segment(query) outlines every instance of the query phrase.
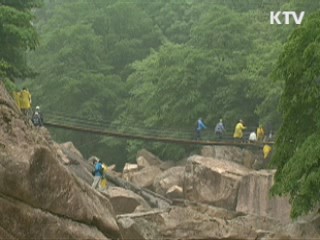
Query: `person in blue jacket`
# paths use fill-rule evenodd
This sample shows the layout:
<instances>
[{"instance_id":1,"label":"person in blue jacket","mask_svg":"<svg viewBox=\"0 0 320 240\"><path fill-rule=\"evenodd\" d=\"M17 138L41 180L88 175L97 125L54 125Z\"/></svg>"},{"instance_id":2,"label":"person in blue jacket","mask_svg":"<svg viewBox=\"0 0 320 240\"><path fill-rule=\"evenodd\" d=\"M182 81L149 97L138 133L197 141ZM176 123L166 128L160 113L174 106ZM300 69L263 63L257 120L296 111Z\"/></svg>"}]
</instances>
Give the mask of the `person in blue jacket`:
<instances>
[{"instance_id":1,"label":"person in blue jacket","mask_svg":"<svg viewBox=\"0 0 320 240\"><path fill-rule=\"evenodd\" d=\"M196 136L196 140L200 140L201 138L201 131L207 128L207 126L203 123L202 118L199 118L197 122Z\"/></svg>"},{"instance_id":2,"label":"person in blue jacket","mask_svg":"<svg viewBox=\"0 0 320 240\"><path fill-rule=\"evenodd\" d=\"M100 160L94 159L93 161L94 167L94 171L93 169L92 173L94 177L94 180L92 186L92 188L96 189L98 187L103 176L103 168Z\"/></svg>"}]
</instances>

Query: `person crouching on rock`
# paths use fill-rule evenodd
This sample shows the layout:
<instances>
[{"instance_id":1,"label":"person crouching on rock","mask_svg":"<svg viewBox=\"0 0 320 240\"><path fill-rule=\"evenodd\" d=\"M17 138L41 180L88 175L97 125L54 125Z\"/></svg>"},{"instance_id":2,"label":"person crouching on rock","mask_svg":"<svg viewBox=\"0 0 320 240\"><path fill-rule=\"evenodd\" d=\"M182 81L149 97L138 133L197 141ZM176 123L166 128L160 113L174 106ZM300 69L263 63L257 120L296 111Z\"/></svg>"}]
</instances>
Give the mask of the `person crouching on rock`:
<instances>
[{"instance_id":1,"label":"person crouching on rock","mask_svg":"<svg viewBox=\"0 0 320 240\"><path fill-rule=\"evenodd\" d=\"M103 168L100 160L93 159L95 160L93 160L94 168L92 172L93 176L94 176L94 180L92 186L92 188L96 189L100 184L101 178L102 180L103 172Z\"/></svg>"}]
</instances>

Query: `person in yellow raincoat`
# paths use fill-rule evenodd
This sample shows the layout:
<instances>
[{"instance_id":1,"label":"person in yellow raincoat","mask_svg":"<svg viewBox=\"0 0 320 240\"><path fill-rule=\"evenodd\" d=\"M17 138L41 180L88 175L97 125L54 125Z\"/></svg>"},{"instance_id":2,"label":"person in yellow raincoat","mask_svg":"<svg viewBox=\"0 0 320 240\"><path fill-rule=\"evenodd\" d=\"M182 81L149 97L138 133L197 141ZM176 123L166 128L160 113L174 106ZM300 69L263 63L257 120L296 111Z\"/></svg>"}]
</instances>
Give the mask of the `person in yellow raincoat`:
<instances>
[{"instance_id":1,"label":"person in yellow raincoat","mask_svg":"<svg viewBox=\"0 0 320 240\"><path fill-rule=\"evenodd\" d=\"M258 141L262 142L265 136L265 132L262 126L262 125L261 123L257 129L257 141Z\"/></svg>"},{"instance_id":2,"label":"person in yellow raincoat","mask_svg":"<svg viewBox=\"0 0 320 240\"><path fill-rule=\"evenodd\" d=\"M235 140L239 140L242 141L243 137L243 131L247 128L244 125L242 120L240 119L238 123L236 124L235 129L233 136L233 137Z\"/></svg>"},{"instance_id":3,"label":"person in yellow raincoat","mask_svg":"<svg viewBox=\"0 0 320 240\"><path fill-rule=\"evenodd\" d=\"M12 94L16 104L17 104L17 106L20 110L20 98L21 92L19 91L14 91Z\"/></svg>"},{"instance_id":4,"label":"person in yellow raincoat","mask_svg":"<svg viewBox=\"0 0 320 240\"><path fill-rule=\"evenodd\" d=\"M107 165L104 163L102 165L103 170L103 174L102 179L100 182L100 189L104 190L105 189L106 189L108 185L107 178L106 180L105 175L108 171Z\"/></svg>"},{"instance_id":5,"label":"person in yellow raincoat","mask_svg":"<svg viewBox=\"0 0 320 240\"><path fill-rule=\"evenodd\" d=\"M265 144L263 147L263 168L266 168L267 167L269 162L270 162L272 149L270 145Z\"/></svg>"},{"instance_id":6,"label":"person in yellow raincoat","mask_svg":"<svg viewBox=\"0 0 320 240\"><path fill-rule=\"evenodd\" d=\"M271 146L270 146L266 144L265 146L264 144L263 151L264 160L268 160L270 158L270 154L272 150Z\"/></svg>"},{"instance_id":7,"label":"person in yellow raincoat","mask_svg":"<svg viewBox=\"0 0 320 240\"><path fill-rule=\"evenodd\" d=\"M27 115L28 111L32 110L31 109L31 95L29 91L24 87L20 94L20 107L22 112L26 115Z\"/></svg>"}]
</instances>

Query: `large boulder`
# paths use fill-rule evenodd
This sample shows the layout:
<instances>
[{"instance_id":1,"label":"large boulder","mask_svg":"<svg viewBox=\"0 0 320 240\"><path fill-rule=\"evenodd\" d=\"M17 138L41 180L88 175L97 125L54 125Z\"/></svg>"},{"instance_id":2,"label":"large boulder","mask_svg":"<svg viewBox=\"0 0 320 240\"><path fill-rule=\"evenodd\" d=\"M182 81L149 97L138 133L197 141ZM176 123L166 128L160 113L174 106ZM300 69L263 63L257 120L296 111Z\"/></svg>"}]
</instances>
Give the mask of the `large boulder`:
<instances>
[{"instance_id":1,"label":"large boulder","mask_svg":"<svg viewBox=\"0 0 320 240\"><path fill-rule=\"evenodd\" d=\"M139 169L139 166L136 164L126 163L123 169L123 173L131 172L136 171L140 170Z\"/></svg>"},{"instance_id":2,"label":"large boulder","mask_svg":"<svg viewBox=\"0 0 320 240\"><path fill-rule=\"evenodd\" d=\"M162 213L161 216L163 219L163 224L159 226L162 236L166 239L176 238L177 239L256 239L257 235L256 229L252 228L250 225L240 224L240 223L214 217L209 217L206 213L201 213L197 211L191 207L175 207L169 212Z\"/></svg>"},{"instance_id":3,"label":"large boulder","mask_svg":"<svg viewBox=\"0 0 320 240\"><path fill-rule=\"evenodd\" d=\"M158 175L162 173L161 169L160 169L159 165L146 165L142 168L137 164L126 163L123 170L122 178L126 181L130 182L138 186L139 187L148 188L152 188L154 181L154 180Z\"/></svg>"},{"instance_id":4,"label":"large boulder","mask_svg":"<svg viewBox=\"0 0 320 240\"><path fill-rule=\"evenodd\" d=\"M169 199L174 199L183 198L183 191L182 187L175 185L174 185L168 189L165 194Z\"/></svg>"},{"instance_id":5,"label":"large boulder","mask_svg":"<svg viewBox=\"0 0 320 240\"><path fill-rule=\"evenodd\" d=\"M136 164L126 163L123 169L122 176L123 179L127 181L130 181L131 179L131 177L133 173L138 171L139 170L139 166Z\"/></svg>"},{"instance_id":6,"label":"large boulder","mask_svg":"<svg viewBox=\"0 0 320 240\"><path fill-rule=\"evenodd\" d=\"M138 168L140 169L146 167L150 166L150 164L143 156L139 156L136 160Z\"/></svg>"},{"instance_id":7,"label":"large boulder","mask_svg":"<svg viewBox=\"0 0 320 240\"><path fill-rule=\"evenodd\" d=\"M6 166L1 170L0 183L0 192L7 197L16 199L34 208L60 216L89 225L96 225L100 231L107 235L114 234L119 230L113 216L113 210L109 200L100 194L71 173L69 169L60 163L48 147L37 145L32 146L28 149L8 148L1 152L0 161L2 166Z\"/></svg>"},{"instance_id":8,"label":"large boulder","mask_svg":"<svg viewBox=\"0 0 320 240\"><path fill-rule=\"evenodd\" d=\"M14 199L5 197L0 197L0 213L2 217L0 219L0 239L109 239L101 233L95 226L91 226L84 223L79 222L36 208Z\"/></svg>"},{"instance_id":9,"label":"large boulder","mask_svg":"<svg viewBox=\"0 0 320 240\"><path fill-rule=\"evenodd\" d=\"M183 187L185 166L184 168L180 166L178 167L172 167L165 171L160 174L154 179L153 188L156 192L160 194L165 195L169 188L175 185L182 187Z\"/></svg>"},{"instance_id":10,"label":"large boulder","mask_svg":"<svg viewBox=\"0 0 320 240\"><path fill-rule=\"evenodd\" d=\"M71 162L63 152L61 148L58 143L55 143L54 141L53 146L56 152L57 156L56 155L57 159L59 159L63 164L67 165L71 164Z\"/></svg>"},{"instance_id":11,"label":"large boulder","mask_svg":"<svg viewBox=\"0 0 320 240\"><path fill-rule=\"evenodd\" d=\"M274 182L274 178L275 170L262 170L260 171L250 171L247 175L242 178L239 189L237 202L236 211L243 212L250 214L269 217L277 219L283 223L290 223L290 213L291 207L288 198L280 197L272 197L269 191Z\"/></svg>"},{"instance_id":12,"label":"large boulder","mask_svg":"<svg viewBox=\"0 0 320 240\"><path fill-rule=\"evenodd\" d=\"M174 162L169 160L167 161L162 161L158 158L149 152L145 150L142 150L138 153L136 161L139 169L146 167L153 166L159 166L161 170L166 170L170 168L175 166L175 164Z\"/></svg>"},{"instance_id":13,"label":"large boulder","mask_svg":"<svg viewBox=\"0 0 320 240\"><path fill-rule=\"evenodd\" d=\"M204 146L201 150L201 155L205 157L208 157L226 161L232 161L243 165L249 168L252 168L252 166L255 160L260 158L261 156L259 158L259 153L262 154L262 151L257 153L253 153L253 152L243 148L232 146Z\"/></svg>"},{"instance_id":14,"label":"large boulder","mask_svg":"<svg viewBox=\"0 0 320 240\"><path fill-rule=\"evenodd\" d=\"M134 171L130 177L130 181L140 187L144 187L149 188L153 186L154 180L158 175L162 173L162 172L158 166L151 166L144 168L139 171L135 172Z\"/></svg>"},{"instance_id":15,"label":"large boulder","mask_svg":"<svg viewBox=\"0 0 320 240\"><path fill-rule=\"evenodd\" d=\"M76 148L72 142L66 142L60 145L64 153L71 159L77 161L82 161L84 158L80 151Z\"/></svg>"},{"instance_id":16,"label":"large boulder","mask_svg":"<svg viewBox=\"0 0 320 240\"><path fill-rule=\"evenodd\" d=\"M165 211L152 211L144 213L143 215L129 214L123 216L119 216L118 221L125 239L134 239L135 237L141 239L258 239L258 236L261 235L261 229L268 233L271 229L278 230L280 226L277 222L263 218L248 216L239 216L231 213L227 214L225 209L209 211L203 208L203 211L199 211L197 207L193 206L179 207L175 206ZM222 218L221 214L228 215L228 218ZM215 216L217 213L220 217Z\"/></svg>"},{"instance_id":17,"label":"large boulder","mask_svg":"<svg viewBox=\"0 0 320 240\"><path fill-rule=\"evenodd\" d=\"M150 152L145 149L141 149L137 154L137 160L140 159L142 159L138 162L143 162L142 166L140 163L141 168L142 167L144 167L156 165L160 165L162 162L159 158Z\"/></svg>"},{"instance_id":18,"label":"large boulder","mask_svg":"<svg viewBox=\"0 0 320 240\"><path fill-rule=\"evenodd\" d=\"M271 197L269 191L272 185L273 185L275 170L265 170L257 171L248 169L243 166L230 161L221 161L216 159L197 156L192 156L188 161L185 172L184 185L184 194L187 199L225 208L231 210L235 210L238 212L276 219L284 223L290 222L290 211L291 207L287 198Z\"/></svg>"},{"instance_id":19,"label":"large boulder","mask_svg":"<svg viewBox=\"0 0 320 240\"><path fill-rule=\"evenodd\" d=\"M236 208L238 192L241 181L243 177L249 174L250 170L242 165L229 161L221 161L216 159L199 156L193 156L188 159L188 162L185 168L184 184L183 188L185 197L189 200L205 203L232 210Z\"/></svg>"},{"instance_id":20,"label":"large boulder","mask_svg":"<svg viewBox=\"0 0 320 240\"><path fill-rule=\"evenodd\" d=\"M33 127L26 121L22 120L19 112L8 104L4 104L6 100L6 95L2 95L2 90L0 85L0 131L2 148L0 152L0 194L1 198L0 209L1 213L0 228L0 239L9 237L18 238L40 239L51 238L78 238L107 237L116 238L120 235L118 226L113 213L113 209L108 199L72 173L70 169L63 162L57 158L57 153L50 140L41 129ZM52 223L65 225L70 231L62 228L52 233L39 230L42 225L44 230L52 227ZM82 227L86 229L97 229L87 234L77 234L72 231ZM29 221L37 224L25 224ZM62 219L56 221L57 217Z\"/></svg>"},{"instance_id":21,"label":"large boulder","mask_svg":"<svg viewBox=\"0 0 320 240\"><path fill-rule=\"evenodd\" d=\"M161 239L165 239L161 235L159 227L160 224L163 224L162 217L158 214L164 211L162 210L152 210L145 213L138 213L119 215L117 216L117 220L120 228L123 239L129 240L129 239L133 240L140 239L138 240Z\"/></svg>"},{"instance_id":22,"label":"large boulder","mask_svg":"<svg viewBox=\"0 0 320 240\"><path fill-rule=\"evenodd\" d=\"M116 215L121 214L130 213L134 212L137 208L137 207L141 206L142 209L150 209L150 207L146 201L140 196L129 190L117 187L109 187L105 192L109 198L115 212Z\"/></svg>"},{"instance_id":23,"label":"large boulder","mask_svg":"<svg viewBox=\"0 0 320 240\"><path fill-rule=\"evenodd\" d=\"M87 160L85 159L79 151L71 142L67 142L59 145L61 150L62 150L63 155L69 160L69 164L67 164L67 166L75 175L83 180L91 186L91 185L93 181L93 177L91 173L92 168L93 170L93 165Z\"/></svg>"},{"instance_id":24,"label":"large boulder","mask_svg":"<svg viewBox=\"0 0 320 240\"><path fill-rule=\"evenodd\" d=\"M288 225L283 225L278 221L271 218L252 215L240 214L236 212L203 204L191 203L183 207L173 206L169 209L158 211L151 211L138 214L127 214L117 216L118 222L120 226L122 234L125 239L227 239L257 239L261 240L274 239L319 239L319 218L312 221L295 223Z\"/></svg>"}]
</instances>

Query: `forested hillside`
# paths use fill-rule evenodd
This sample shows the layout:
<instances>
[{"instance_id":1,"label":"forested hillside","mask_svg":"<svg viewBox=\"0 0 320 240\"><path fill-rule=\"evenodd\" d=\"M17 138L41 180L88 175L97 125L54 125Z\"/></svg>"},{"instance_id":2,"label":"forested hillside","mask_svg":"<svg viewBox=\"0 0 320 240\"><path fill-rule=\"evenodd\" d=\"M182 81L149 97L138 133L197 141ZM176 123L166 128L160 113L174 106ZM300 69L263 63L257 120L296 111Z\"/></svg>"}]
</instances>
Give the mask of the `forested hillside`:
<instances>
[{"instance_id":1,"label":"forested hillside","mask_svg":"<svg viewBox=\"0 0 320 240\"><path fill-rule=\"evenodd\" d=\"M18 80L34 76L34 72L28 65L26 59L26 51L34 50L38 43L38 36L36 30L33 26L32 21L34 20L34 16L30 10L35 9L41 5L41 0L10 1L6 0L0 0L0 44L1 45L0 52L0 78L6 85L8 89L12 90L16 86L12 83Z\"/></svg>"},{"instance_id":2,"label":"forested hillside","mask_svg":"<svg viewBox=\"0 0 320 240\"><path fill-rule=\"evenodd\" d=\"M64 115L103 123L108 130L122 131L140 134L159 134L193 139L196 120L201 116L208 126L207 137L213 136L213 127L223 117L228 133L232 132L234 125L241 117L252 130L261 122L269 130L276 131L282 122L277 107L284 82L271 80L271 73L289 35L295 27L294 25L269 25L269 11L276 9L304 10L313 9L310 3L298 1L258 1L254 0L240 1L205 0L201 1L185 0L173 1L163 0L146 2L145 0L125 1L108 0L98 1L76 0L72 1L52 0L45 0L42 8L36 11L37 18L34 24L40 36L40 45L35 52L28 54L31 66L38 73L36 77L29 80L27 84L33 95L33 102L41 107L47 117L54 115ZM114 162L119 165L131 158L142 147L146 147L164 159L179 159L189 153L193 149L172 145L121 140L117 139L57 130L52 130L57 141L70 140L87 155L94 153L109 162Z\"/></svg>"}]
</instances>

